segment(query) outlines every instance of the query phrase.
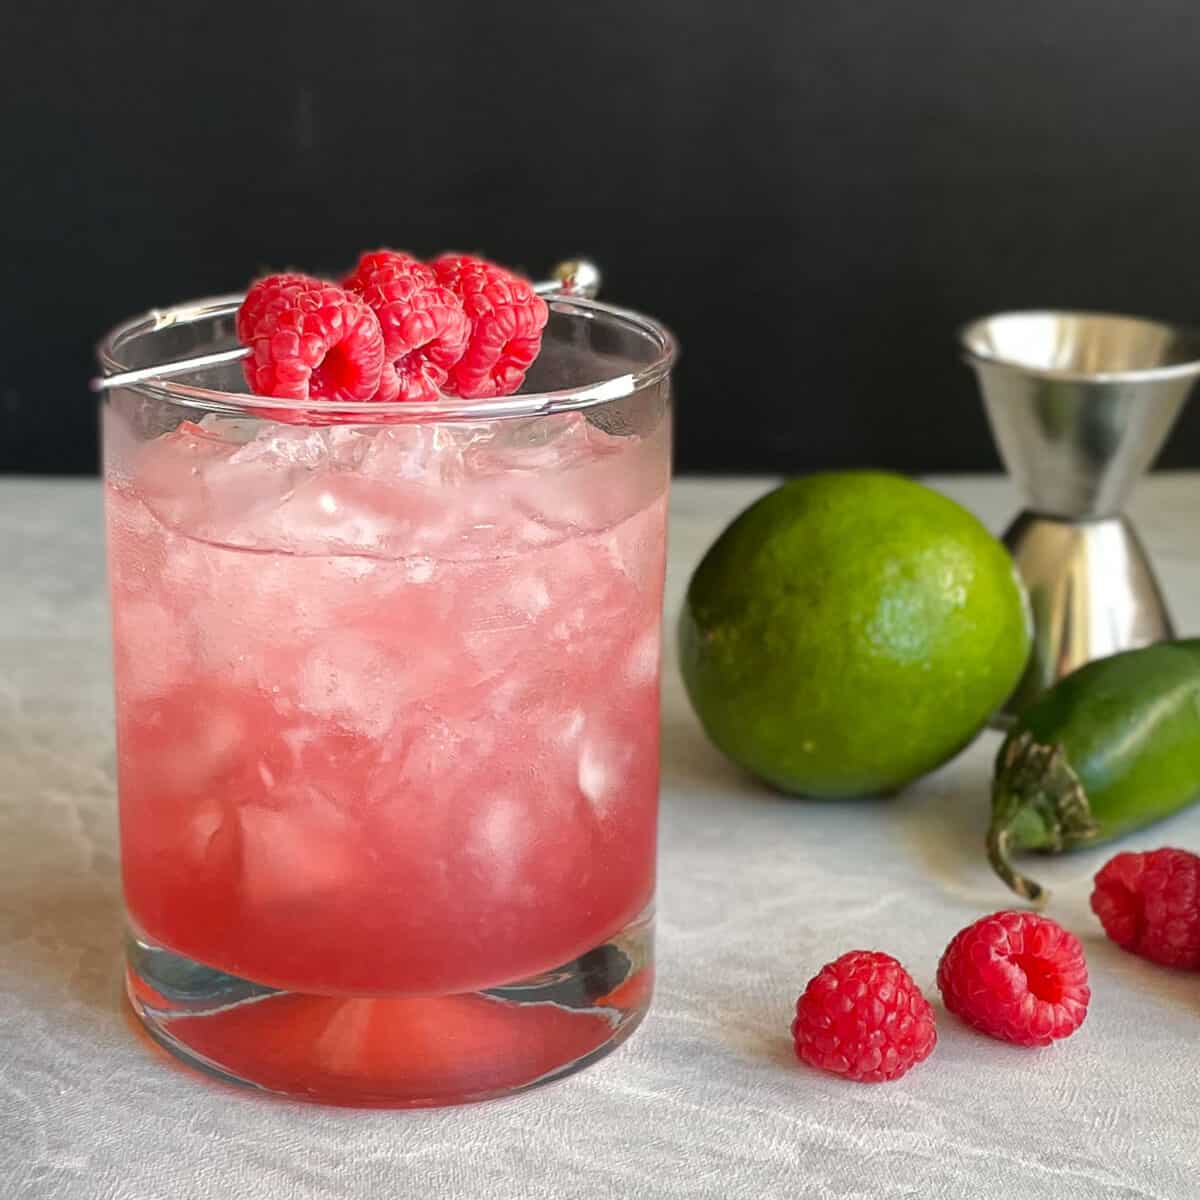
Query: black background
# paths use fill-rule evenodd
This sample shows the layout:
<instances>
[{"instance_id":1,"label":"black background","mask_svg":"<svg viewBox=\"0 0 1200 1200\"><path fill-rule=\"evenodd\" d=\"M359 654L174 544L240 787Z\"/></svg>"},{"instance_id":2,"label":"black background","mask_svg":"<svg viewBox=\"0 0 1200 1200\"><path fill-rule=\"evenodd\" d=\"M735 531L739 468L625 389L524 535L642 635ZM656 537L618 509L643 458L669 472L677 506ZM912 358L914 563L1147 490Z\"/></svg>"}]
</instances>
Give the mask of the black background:
<instances>
[{"instance_id":1,"label":"black background","mask_svg":"<svg viewBox=\"0 0 1200 1200\"><path fill-rule=\"evenodd\" d=\"M952 332L961 321L991 309L1034 305L1099 307L1200 322L1200 22L1194 1L1050 0L987 5L960 0L713 4L698 0L598 3L345 2L338 4L6 4L0 20L6 173L0 193L0 260L3 264L0 470L92 471L96 459L92 405L84 388L93 340L114 321L156 305L236 289L266 266L338 271L366 246L478 249L539 275L554 261L585 251L605 267L607 298L660 315L682 338L678 464L682 469L792 471L858 462L914 470L995 468L996 460L969 372L956 361ZM1200 401L1184 416L1161 462L1200 465Z\"/></svg>"}]
</instances>

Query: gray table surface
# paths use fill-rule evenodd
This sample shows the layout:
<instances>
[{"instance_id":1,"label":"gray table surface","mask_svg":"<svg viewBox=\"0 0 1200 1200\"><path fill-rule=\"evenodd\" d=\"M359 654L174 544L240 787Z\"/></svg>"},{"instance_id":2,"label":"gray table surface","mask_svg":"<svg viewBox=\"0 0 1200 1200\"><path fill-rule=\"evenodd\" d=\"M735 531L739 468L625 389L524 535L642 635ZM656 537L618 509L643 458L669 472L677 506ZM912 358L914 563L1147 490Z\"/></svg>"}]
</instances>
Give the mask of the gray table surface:
<instances>
[{"instance_id":1,"label":"gray table surface","mask_svg":"<svg viewBox=\"0 0 1200 1200\"><path fill-rule=\"evenodd\" d=\"M894 801L822 805L788 802L749 783L707 744L687 706L671 653L665 666L659 985L652 1015L626 1047L587 1072L524 1097L466 1109L421 1113L356 1112L308 1107L240 1092L171 1067L134 1036L121 1000L111 707L99 492L95 481L0 480L0 1200L252 1200L426 1197L514 1200L627 1197L767 1200L786 1197L1193 1198L1200 1194L1200 978L1158 970L1110 946L1087 910L1090 877L1111 851L1099 850L1044 864L1054 915L1083 937L1095 991L1087 1023L1071 1041L1039 1052L1008 1047L969 1032L937 1006L941 1042L931 1060L892 1086L854 1086L797 1066L786 1033L796 993L819 965L850 947L885 949L902 959L931 998L938 955L956 929L1007 900L983 864L979 846L994 733ZM1132 506L1183 629L1200 630L1200 474L1151 477ZM673 494L667 621L672 624L689 572L722 525L770 480L678 481ZM988 477L934 481L998 529L1014 504L1006 482ZM1200 810L1128 840L1136 848L1174 843L1200 850Z\"/></svg>"}]
</instances>

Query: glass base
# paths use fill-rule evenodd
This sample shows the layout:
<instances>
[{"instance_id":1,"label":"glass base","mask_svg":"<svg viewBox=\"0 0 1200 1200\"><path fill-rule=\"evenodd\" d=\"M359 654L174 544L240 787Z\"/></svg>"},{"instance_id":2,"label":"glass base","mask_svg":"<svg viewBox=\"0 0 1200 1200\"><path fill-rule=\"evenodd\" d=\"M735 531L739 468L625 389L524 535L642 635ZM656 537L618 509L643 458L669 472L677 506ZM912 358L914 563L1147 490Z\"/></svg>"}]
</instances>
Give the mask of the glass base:
<instances>
[{"instance_id":1,"label":"glass base","mask_svg":"<svg viewBox=\"0 0 1200 1200\"><path fill-rule=\"evenodd\" d=\"M306 994L269 988L207 967L131 934L127 948L127 988L132 1007L151 1036L182 1061L220 1079L310 1102L361 1107L435 1107L497 1098L564 1077L605 1056L631 1034L647 1012L653 985L653 918L646 912L615 936L558 969L506 985L475 992L432 996L359 997Z\"/></svg>"}]
</instances>

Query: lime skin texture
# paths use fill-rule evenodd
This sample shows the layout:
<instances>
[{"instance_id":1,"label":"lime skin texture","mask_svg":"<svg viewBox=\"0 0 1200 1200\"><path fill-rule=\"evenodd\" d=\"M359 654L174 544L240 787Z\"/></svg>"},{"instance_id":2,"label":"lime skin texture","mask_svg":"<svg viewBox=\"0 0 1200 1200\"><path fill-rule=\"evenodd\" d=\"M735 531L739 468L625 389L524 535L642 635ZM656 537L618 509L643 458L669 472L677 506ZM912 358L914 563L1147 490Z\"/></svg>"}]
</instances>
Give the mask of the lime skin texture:
<instances>
[{"instance_id":1,"label":"lime skin texture","mask_svg":"<svg viewBox=\"0 0 1200 1200\"><path fill-rule=\"evenodd\" d=\"M820 797L846 797L893 792L948 760L971 740L1012 692L1024 668L1032 644L1028 604L1008 551L972 514L941 494L901 476L872 470L817 473L784 484L743 511L714 543L692 576L678 628L681 666L688 695L710 739L732 760L781 791Z\"/></svg>"}]
</instances>

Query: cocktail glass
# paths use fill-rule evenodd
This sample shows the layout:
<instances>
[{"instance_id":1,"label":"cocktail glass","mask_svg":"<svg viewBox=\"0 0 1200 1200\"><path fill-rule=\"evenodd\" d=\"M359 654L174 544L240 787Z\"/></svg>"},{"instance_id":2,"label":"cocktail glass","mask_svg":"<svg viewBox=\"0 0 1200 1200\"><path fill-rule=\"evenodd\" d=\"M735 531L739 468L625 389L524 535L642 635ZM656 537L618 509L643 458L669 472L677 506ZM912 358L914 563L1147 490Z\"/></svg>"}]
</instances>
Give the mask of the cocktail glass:
<instances>
[{"instance_id":1,"label":"cocktail glass","mask_svg":"<svg viewBox=\"0 0 1200 1200\"><path fill-rule=\"evenodd\" d=\"M406 405L286 404L245 395L237 364L110 390L102 412L115 675L122 868L128 918L128 994L147 1032L182 1059L221 1077L304 1099L353 1105L426 1106L489 1098L563 1076L601 1057L632 1033L649 1006L659 758L659 654L670 443L671 335L655 321L592 300L554 297L542 351L522 394L495 400ZM229 346L238 296L151 313L113 330L98 351L106 375Z\"/></svg>"}]
</instances>

